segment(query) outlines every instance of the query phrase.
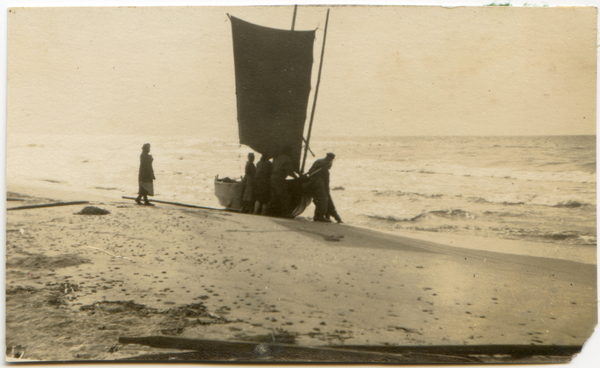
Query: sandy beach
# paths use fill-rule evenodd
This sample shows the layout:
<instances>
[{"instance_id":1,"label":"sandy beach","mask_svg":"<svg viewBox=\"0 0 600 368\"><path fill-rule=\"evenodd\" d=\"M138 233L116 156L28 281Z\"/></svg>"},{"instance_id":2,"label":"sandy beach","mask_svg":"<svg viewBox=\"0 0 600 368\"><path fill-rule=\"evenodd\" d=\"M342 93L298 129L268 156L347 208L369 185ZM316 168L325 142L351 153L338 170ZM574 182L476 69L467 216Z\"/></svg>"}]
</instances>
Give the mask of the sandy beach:
<instances>
[{"instance_id":1,"label":"sandy beach","mask_svg":"<svg viewBox=\"0 0 600 368\"><path fill-rule=\"evenodd\" d=\"M344 225L315 223L300 219L288 220L159 204L155 207L140 206L127 199L93 197L78 193L9 186L7 197L23 200L6 202L8 207L73 200L89 200L90 204L7 211L6 276L6 334L7 354L33 360L114 360L152 353L180 351L117 343L120 337L165 336L226 341L271 341L306 346L369 345L373 346L482 345L582 345L591 334L597 322L596 264L561 259L485 251L472 246L452 246ZM105 215L77 215L87 205L111 211ZM512 357L487 357L490 362Z\"/></svg>"}]
</instances>

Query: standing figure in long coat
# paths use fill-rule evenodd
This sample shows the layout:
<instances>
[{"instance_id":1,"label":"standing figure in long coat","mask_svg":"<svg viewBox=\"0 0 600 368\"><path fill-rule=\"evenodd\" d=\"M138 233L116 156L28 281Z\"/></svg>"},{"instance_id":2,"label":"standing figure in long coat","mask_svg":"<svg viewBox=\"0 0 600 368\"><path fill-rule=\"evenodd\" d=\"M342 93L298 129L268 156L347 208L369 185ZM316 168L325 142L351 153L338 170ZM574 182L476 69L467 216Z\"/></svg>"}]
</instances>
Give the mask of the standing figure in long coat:
<instances>
[{"instance_id":1,"label":"standing figure in long coat","mask_svg":"<svg viewBox=\"0 0 600 368\"><path fill-rule=\"evenodd\" d=\"M155 180L154 172L152 167L153 157L149 154L150 150L150 143L145 143L142 148L142 152L140 156L140 164L138 180L139 182L139 189L138 196L135 201L136 203L141 205L141 199L144 198L144 205L155 206L148 201L148 195L152 196L154 195L153 184L153 180Z\"/></svg>"},{"instance_id":2,"label":"standing figure in long coat","mask_svg":"<svg viewBox=\"0 0 600 368\"><path fill-rule=\"evenodd\" d=\"M253 212L254 206L255 197L254 192L254 181L256 173L256 168L254 163L255 155L251 151L248 155L248 160L245 167L245 175L243 181L242 209L242 213L249 213Z\"/></svg>"},{"instance_id":3,"label":"standing figure in long coat","mask_svg":"<svg viewBox=\"0 0 600 368\"><path fill-rule=\"evenodd\" d=\"M254 188L254 192L256 201L254 209L254 214L265 215L267 212L267 206L271 198L271 189L270 180L273 169L273 165L267 156L263 155L256 166L256 172Z\"/></svg>"}]
</instances>

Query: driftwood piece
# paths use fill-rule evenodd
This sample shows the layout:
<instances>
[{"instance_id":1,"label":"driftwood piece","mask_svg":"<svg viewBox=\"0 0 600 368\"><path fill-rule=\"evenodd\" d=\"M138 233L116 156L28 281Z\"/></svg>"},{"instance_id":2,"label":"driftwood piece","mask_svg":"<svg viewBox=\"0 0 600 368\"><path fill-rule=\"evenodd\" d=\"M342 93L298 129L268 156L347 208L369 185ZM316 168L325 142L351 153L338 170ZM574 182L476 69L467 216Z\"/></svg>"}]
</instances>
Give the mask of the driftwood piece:
<instances>
[{"instance_id":1,"label":"driftwood piece","mask_svg":"<svg viewBox=\"0 0 600 368\"><path fill-rule=\"evenodd\" d=\"M191 339L161 336L150 336L146 337L119 337L119 344L138 344L161 348L166 348L198 351L196 360L211 360L216 361L220 360L235 361L306 362L379 362L402 363L416 363L415 359L396 354L390 354L375 352L353 351L343 351L327 348L302 347L294 345L223 341ZM126 360L145 360L145 356L129 358ZM473 362L473 360L463 359L459 362Z\"/></svg>"},{"instance_id":2,"label":"driftwood piece","mask_svg":"<svg viewBox=\"0 0 600 368\"><path fill-rule=\"evenodd\" d=\"M149 336L145 337L119 337L119 344L137 344L160 348L194 350L193 352L179 353L151 354L128 358L124 360L133 361L217 361L308 362L370 363L395 363L414 364L457 363L462 364L482 362L478 357L483 356L491 357L500 355L510 360L538 356L553 356L556 362L567 362L583 348L579 345L508 345L422 346L347 345L320 347L306 347L294 345L263 343L206 340L159 336Z\"/></svg>"},{"instance_id":3,"label":"driftwood piece","mask_svg":"<svg viewBox=\"0 0 600 368\"><path fill-rule=\"evenodd\" d=\"M73 205L86 204L90 202L88 201L74 201L72 202L62 202L50 203L34 205L30 205L22 206L7 208L7 211L13 210L30 209L40 208L47 207L62 206Z\"/></svg>"}]
</instances>

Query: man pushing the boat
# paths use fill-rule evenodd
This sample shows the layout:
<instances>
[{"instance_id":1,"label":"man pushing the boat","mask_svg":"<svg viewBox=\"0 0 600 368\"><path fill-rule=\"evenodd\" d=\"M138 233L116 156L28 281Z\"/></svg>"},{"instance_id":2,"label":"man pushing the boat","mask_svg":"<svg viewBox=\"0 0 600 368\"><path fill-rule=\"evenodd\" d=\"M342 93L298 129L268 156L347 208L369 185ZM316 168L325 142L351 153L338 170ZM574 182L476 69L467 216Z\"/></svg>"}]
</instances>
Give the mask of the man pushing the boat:
<instances>
[{"instance_id":1,"label":"man pushing the boat","mask_svg":"<svg viewBox=\"0 0 600 368\"><path fill-rule=\"evenodd\" d=\"M333 216L338 223L342 223L342 220L336 210L331 197L329 184L330 182L330 175L329 171L331 168L336 155L333 153L327 153L326 157L315 161L306 175L309 177L307 188L308 193L312 195L315 207L314 221L321 222L332 222L329 216Z\"/></svg>"}]
</instances>

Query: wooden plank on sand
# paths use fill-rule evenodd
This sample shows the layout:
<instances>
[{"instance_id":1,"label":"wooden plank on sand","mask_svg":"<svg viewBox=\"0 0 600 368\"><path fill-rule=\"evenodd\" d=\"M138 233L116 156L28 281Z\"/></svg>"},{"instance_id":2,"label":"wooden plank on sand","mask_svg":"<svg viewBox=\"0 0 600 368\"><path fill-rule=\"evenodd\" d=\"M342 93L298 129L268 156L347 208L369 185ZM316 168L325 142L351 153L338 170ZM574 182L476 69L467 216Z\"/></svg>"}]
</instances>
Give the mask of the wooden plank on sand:
<instances>
[{"instance_id":1,"label":"wooden plank on sand","mask_svg":"<svg viewBox=\"0 0 600 368\"><path fill-rule=\"evenodd\" d=\"M30 209L48 207L60 206L73 205L86 204L90 202L88 201L74 201L70 202L62 202L50 203L34 205L30 205L22 206L7 208L7 211L13 210Z\"/></svg>"}]
</instances>

